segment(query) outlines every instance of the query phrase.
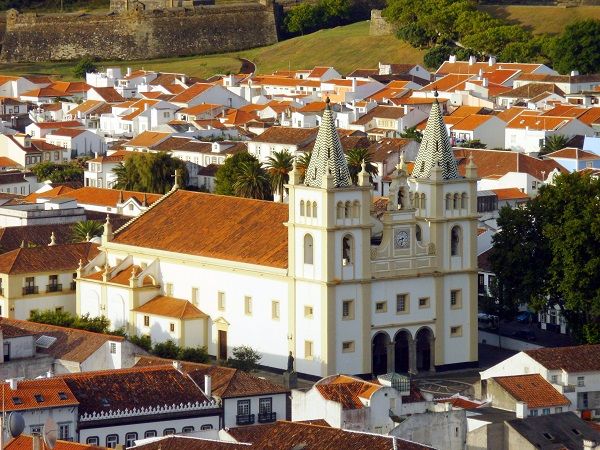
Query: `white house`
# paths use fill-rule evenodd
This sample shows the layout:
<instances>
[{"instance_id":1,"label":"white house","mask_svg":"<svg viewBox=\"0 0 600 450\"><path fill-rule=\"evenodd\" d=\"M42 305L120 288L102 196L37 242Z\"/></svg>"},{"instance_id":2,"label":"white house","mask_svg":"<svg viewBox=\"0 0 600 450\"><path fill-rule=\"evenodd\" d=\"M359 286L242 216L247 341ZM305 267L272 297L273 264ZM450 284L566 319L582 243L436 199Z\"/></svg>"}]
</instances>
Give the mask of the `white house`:
<instances>
[{"instance_id":1,"label":"white house","mask_svg":"<svg viewBox=\"0 0 600 450\"><path fill-rule=\"evenodd\" d=\"M114 169L124 162L127 156L128 156L132 153L122 150L117 151L108 151L106 155L96 157L87 161L87 168L84 172L84 185L87 186L103 188L113 188L117 180L116 174L114 173Z\"/></svg>"},{"instance_id":2,"label":"white house","mask_svg":"<svg viewBox=\"0 0 600 450\"><path fill-rule=\"evenodd\" d=\"M125 326L132 333L141 333L132 320L131 311L160 294L188 300L207 315L208 332L202 342L217 359L227 359L231 348L244 343L262 353L262 365L285 369L290 350L295 357L297 372L317 376L344 373L357 374L439 370L473 365L477 359L476 165L468 163L465 177L459 176L438 103L434 103L412 176L401 165L392 178L388 207L383 216L383 235L381 244L371 247L371 186L366 170L359 174L357 187L352 184L330 108L326 108L303 184L296 169L290 175L288 204L183 191L176 187L147 211L116 231L106 222L101 254L78 272L78 313L96 315L103 310L115 328ZM444 204L446 196L459 196L457 204ZM113 279L129 281L125 284L113 283ZM247 332L258 327L262 333Z\"/></svg>"},{"instance_id":3,"label":"white house","mask_svg":"<svg viewBox=\"0 0 600 450\"><path fill-rule=\"evenodd\" d=\"M579 171L586 169L596 169L600 168L600 155L589 151L568 147L545 155L545 158L549 158L555 161L570 172Z\"/></svg>"},{"instance_id":4,"label":"white house","mask_svg":"<svg viewBox=\"0 0 600 450\"><path fill-rule=\"evenodd\" d=\"M208 83L196 83L171 99L171 102L179 107L184 107L188 108L205 103L220 105L230 108L240 108L250 102L221 86Z\"/></svg>"},{"instance_id":5,"label":"white house","mask_svg":"<svg viewBox=\"0 0 600 450\"><path fill-rule=\"evenodd\" d=\"M469 141L478 140L490 149L503 149L505 145L505 129L506 123L495 116L490 115L472 114L455 123L451 127L450 135L456 146L460 146L460 143Z\"/></svg>"},{"instance_id":6,"label":"white house","mask_svg":"<svg viewBox=\"0 0 600 450\"><path fill-rule=\"evenodd\" d=\"M103 154L106 150L106 145L103 137L88 130L72 128L64 128L51 131L46 137L46 141L51 144L66 149L70 158L75 158L81 156L89 156L95 153Z\"/></svg>"}]
</instances>

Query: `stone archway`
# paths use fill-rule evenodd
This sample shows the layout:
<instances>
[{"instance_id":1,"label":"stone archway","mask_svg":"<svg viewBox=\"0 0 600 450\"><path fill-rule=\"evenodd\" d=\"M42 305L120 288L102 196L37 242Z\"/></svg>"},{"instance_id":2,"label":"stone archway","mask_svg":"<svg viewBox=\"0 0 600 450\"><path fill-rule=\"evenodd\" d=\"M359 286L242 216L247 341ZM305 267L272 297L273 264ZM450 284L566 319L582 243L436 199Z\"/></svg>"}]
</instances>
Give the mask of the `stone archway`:
<instances>
[{"instance_id":1,"label":"stone archway","mask_svg":"<svg viewBox=\"0 0 600 450\"><path fill-rule=\"evenodd\" d=\"M432 330L428 327L422 327L416 334L415 340L416 344L416 367L417 371L435 371L434 345L434 336Z\"/></svg>"},{"instance_id":2,"label":"stone archway","mask_svg":"<svg viewBox=\"0 0 600 450\"><path fill-rule=\"evenodd\" d=\"M399 330L394 337L394 342L395 362L394 371L397 373L409 373L411 366L411 352L414 351L412 344L413 339L410 333L406 330Z\"/></svg>"},{"instance_id":3,"label":"stone archway","mask_svg":"<svg viewBox=\"0 0 600 450\"><path fill-rule=\"evenodd\" d=\"M390 338L388 334L384 332L379 332L372 338L372 374L377 375L388 373L388 362L390 343Z\"/></svg>"}]
</instances>

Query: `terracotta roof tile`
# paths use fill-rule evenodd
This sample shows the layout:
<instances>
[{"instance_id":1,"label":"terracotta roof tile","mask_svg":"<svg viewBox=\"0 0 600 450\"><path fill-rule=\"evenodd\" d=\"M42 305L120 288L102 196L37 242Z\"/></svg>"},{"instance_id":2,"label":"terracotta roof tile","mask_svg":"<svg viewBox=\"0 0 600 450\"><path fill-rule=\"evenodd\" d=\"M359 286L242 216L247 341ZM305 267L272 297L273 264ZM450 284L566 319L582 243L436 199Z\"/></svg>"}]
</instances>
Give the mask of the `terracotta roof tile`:
<instances>
[{"instance_id":1,"label":"terracotta roof tile","mask_svg":"<svg viewBox=\"0 0 600 450\"><path fill-rule=\"evenodd\" d=\"M497 62L494 64L490 65L488 61L482 61L471 64L467 61L460 61L452 62L446 61L437 69L436 74L446 74L450 73L459 74L478 74L480 70L486 71L491 69L506 70L517 70L523 73L531 73L540 68L543 65L532 63L505 63Z\"/></svg>"},{"instance_id":2,"label":"terracotta roof tile","mask_svg":"<svg viewBox=\"0 0 600 450\"><path fill-rule=\"evenodd\" d=\"M499 377L493 378L503 389L517 401L525 402L530 410L531 409L554 406L570 405L570 401L539 374L528 374L522 375Z\"/></svg>"},{"instance_id":3,"label":"terracotta roof tile","mask_svg":"<svg viewBox=\"0 0 600 450\"><path fill-rule=\"evenodd\" d=\"M487 115L474 114L464 118L452 126L452 130L467 131L473 131L475 130L489 120L495 116Z\"/></svg>"},{"instance_id":4,"label":"terracotta roof tile","mask_svg":"<svg viewBox=\"0 0 600 450\"><path fill-rule=\"evenodd\" d=\"M134 198L140 204L144 203L144 197L148 205L152 204L162 197L158 194L146 193L131 191L124 191L113 189L99 188L87 186L79 189L72 190L65 194L64 197L75 199L79 205L94 205L116 207L121 195L124 201Z\"/></svg>"},{"instance_id":5,"label":"terracotta roof tile","mask_svg":"<svg viewBox=\"0 0 600 450\"><path fill-rule=\"evenodd\" d=\"M368 400L374 392L382 387L381 385L361 380L360 379L344 375L337 375L318 382L315 386L324 399L340 403L344 409L362 409L364 405L360 398Z\"/></svg>"},{"instance_id":6,"label":"terracotta roof tile","mask_svg":"<svg viewBox=\"0 0 600 450\"><path fill-rule=\"evenodd\" d=\"M36 202L40 198L52 198L67 194L69 192L73 191L73 189L67 186L58 186L49 190L39 193L32 193L26 196L24 200L28 202Z\"/></svg>"},{"instance_id":7,"label":"terracotta roof tile","mask_svg":"<svg viewBox=\"0 0 600 450\"><path fill-rule=\"evenodd\" d=\"M79 403L65 382L59 378L50 378L46 379L24 380L18 382L16 390L11 390L9 383L2 383L2 390L5 394L5 408L7 411L43 409L51 407L68 406L77 406Z\"/></svg>"},{"instance_id":8,"label":"terracotta roof tile","mask_svg":"<svg viewBox=\"0 0 600 450\"><path fill-rule=\"evenodd\" d=\"M5 450L30 450L34 448L33 443L33 436L22 435L12 440L5 446ZM105 449L106 447L93 446L91 445L68 441L58 440L52 450L92 450ZM42 443L42 448L44 447Z\"/></svg>"},{"instance_id":9,"label":"terracotta roof tile","mask_svg":"<svg viewBox=\"0 0 600 450\"><path fill-rule=\"evenodd\" d=\"M0 255L0 273L7 274L21 274L54 271L64 271L75 270L78 266L79 260L90 261L98 252L98 245L87 242L85 243L66 244L50 246L30 247L20 248Z\"/></svg>"},{"instance_id":10,"label":"terracotta roof tile","mask_svg":"<svg viewBox=\"0 0 600 450\"><path fill-rule=\"evenodd\" d=\"M600 371L600 343L593 345L587 345L538 349L525 351L526 354L550 370L556 370L561 369L567 372L591 372Z\"/></svg>"},{"instance_id":11,"label":"terracotta roof tile","mask_svg":"<svg viewBox=\"0 0 600 450\"><path fill-rule=\"evenodd\" d=\"M449 74L423 87L421 91L432 91L436 89L439 91L451 92L465 85L463 84L473 75L453 74Z\"/></svg>"},{"instance_id":12,"label":"terracotta roof tile","mask_svg":"<svg viewBox=\"0 0 600 450\"><path fill-rule=\"evenodd\" d=\"M511 200L525 200L530 199L528 195L517 188L506 188L502 189L497 189L493 190L497 197L498 201Z\"/></svg>"},{"instance_id":13,"label":"terracotta roof tile","mask_svg":"<svg viewBox=\"0 0 600 450\"><path fill-rule=\"evenodd\" d=\"M41 129L53 129L68 128L72 128L83 127L82 123L76 120L69 121L47 122L37 122L32 125L36 126Z\"/></svg>"},{"instance_id":14,"label":"terracotta roof tile","mask_svg":"<svg viewBox=\"0 0 600 450\"><path fill-rule=\"evenodd\" d=\"M600 155L587 151L576 148L568 147L548 154L544 155L545 157L556 158L574 159L583 160L600 160Z\"/></svg>"},{"instance_id":15,"label":"terracotta roof tile","mask_svg":"<svg viewBox=\"0 0 600 450\"><path fill-rule=\"evenodd\" d=\"M112 103L117 103L125 101L125 98L120 95L113 87L92 87L91 90L95 91L105 102Z\"/></svg>"},{"instance_id":16,"label":"terracotta roof tile","mask_svg":"<svg viewBox=\"0 0 600 450\"><path fill-rule=\"evenodd\" d=\"M558 130L575 119L568 117L538 116L527 116L522 114L509 122L506 126L507 129L518 129L541 130L553 131Z\"/></svg>"},{"instance_id":17,"label":"terracotta roof tile","mask_svg":"<svg viewBox=\"0 0 600 450\"><path fill-rule=\"evenodd\" d=\"M507 92L501 94L500 96L509 98L524 99L524 100L531 99L537 96L546 92L554 93L564 97L564 92L554 85L543 84L535 83L531 83L519 87Z\"/></svg>"},{"instance_id":18,"label":"terracotta roof tile","mask_svg":"<svg viewBox=\"0 0 600 450\"><path fill-rule=\"evenodd\" d=\"M372 120L376 118L399 119L405 116L405 111L403 107L389 106L378 106L373 109L364 115L357 119L354 123L360 125L364 125L368 123Z\"/></svg>"},{"instance_id":19,"label":"terracotta roof tile","mask_svg":"<svg viewBox=\"0 0 600 450\"><path fill-rule=\"evenodd\" d=\"M170 137L171 133L166 132L144 131L138 135L134 138L124 144L125 146L130 147L149 147L157 144Z\"/></svg>"},{"instance_id":20,"label":"terracotta roof tile","mask_svg":"<svg viewBox=\"0 0 600 450\"><path fill-rule=\"evenodd\" d=\"M52 131L51 134L53 136L70 137L72 138L78 136L86 131L85 129L65 128L59 128L59 129Z\"/></svg>"},{"instance_id":21,"label":"terracotta roof tile","mask_svg":"<svg viewBox=\"0 0 600 450\"><path fill-rule=\"evenodd\" d=\"M205 91L213 87L214 85L207 83L196 83L190 87L182 92L171 99L172 102L177 103L182 103L186 104Z\"/></svg>"},{"instance_id":22,"label":"terracotta roof tile","mask_svg":"<svg viewBox=\"0 0 600 450\"><path fill-rule=\"evenodd\" d=\"M307 143L316 139L318 128L294 128L288 127L274 126L269 128L257 137L252 140L255 142L259 142L281 144L302 145L306 145Z\"/></svg>"},{"instance_id":23,"label":"terracotta roof tile","mask_svg":"<svg viewBox=\"0 0 600 450\"><path fill-rule=\"evenodd\" d=\"M180 253L202 256L281 268L287 268L287 229L284 224L288 218L288 206L284 204L241 198L177 190L117 232L113 242ZM268 234L263 233L265 229L269 230Z\"/></svg>"},{"instance_id":24,"label":"terracotta roof tile","mask_svg":"<svg viewBox=\"0 0 600 450\"><path fill-rule=\"evenodd\" d=\"M251 447L244 443L238 443L227 441L208 440L204 438L192 436L168 436L140 445L135 446L137 450L209 450L245 450Z\"/></svg>"},{"instance_id":25,"label":"terracotta roof tile","mask_svg":"<svg viewBox=\"0 0 600 450\"><path fill-rule=\"evenodd\" d=\"M207 318L208 316L187 300L160 295L155 297L133 310L134 311L142 313L175 318L183 320L190 319Z\"/></svg>"},{"instance_id":26,"label":"terracotta roof tile","mask_svg":"<svg viewBox=\"0 0 600 450\"><path fill-rule=\"evenodd\" d=\"M90 332L82 330L20 320L4 318L0 318L0 326L7 324L21 329L31 333L38 337L43 335L55 337L56 341L47 348L38 347L36 352L51 355L53 358L81 363L87 359L101 347L105 345L109 342L120 342L125 341L123 337Z\"/></svg>"}]
</instances>

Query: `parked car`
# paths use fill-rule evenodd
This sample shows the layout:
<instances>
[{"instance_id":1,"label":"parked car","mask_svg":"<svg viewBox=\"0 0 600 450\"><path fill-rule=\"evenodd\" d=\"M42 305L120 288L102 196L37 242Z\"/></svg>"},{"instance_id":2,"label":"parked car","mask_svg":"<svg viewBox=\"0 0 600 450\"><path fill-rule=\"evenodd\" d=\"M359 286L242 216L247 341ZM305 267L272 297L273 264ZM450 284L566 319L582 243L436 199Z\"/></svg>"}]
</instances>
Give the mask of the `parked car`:
<instances>
[{"instance_id":1,"label":"parked car","mask_svg":"<svg viewBox=\"0 0 600 450\"><path fill-rule=\"evenodd\" d=\"M534 332L529 330L519 330L512 333L512 336L518 339L524 340L528 340L532 341L536 340L536 337Z\"/></svg>"},{"instance_id":2,"label":"parked car","mask_svg":"<svg viewBox=\"0 0 600 450\"><path fill-rule=\"evenodd\" d=\"M537 321L537 316L536 314L529 311L523 311L516 315L516 321L520 323L533 323Z\"/></svg>"}]
</instances>

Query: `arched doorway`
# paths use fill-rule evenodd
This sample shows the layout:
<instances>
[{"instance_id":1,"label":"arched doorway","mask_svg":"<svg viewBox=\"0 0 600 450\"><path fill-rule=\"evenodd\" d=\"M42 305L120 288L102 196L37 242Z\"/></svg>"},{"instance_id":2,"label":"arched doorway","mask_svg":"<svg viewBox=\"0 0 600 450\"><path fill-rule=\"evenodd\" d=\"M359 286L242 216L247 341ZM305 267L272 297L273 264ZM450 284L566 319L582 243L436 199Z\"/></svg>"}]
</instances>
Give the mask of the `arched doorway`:
<instances>
[{"instance_id":1,"label":"arched doorway","mask_svg":"<svg viewBox=\"0 0 600 450\"><path fill-rule=\"evenodd\" d=\"M430 371L434 370L434 346L433 348L434 338L433 333L430 328L424 327L419 330L416 335L416 365L417 371Z\"/></svg>"},{"instance_id":2,"label":"arched doorway","mask_svg":"<svg viewBox=\"0 0 600 450\"><path fill-rule=\"evenodd\" d=\"M390 339L387 333L381 332L375 335L372 340L372 371L374 375L384 374L388 372L388 366L387 362L388 358L388 347L390 343Z\"/></svg>"},{"instance_id":3,"label":"arched doorway","mask_svg":"<svg viewBox=\"0 0 600 450\"><path fill-rule=\"evenodd\" d=\"M410 365L409 366L410 342L413 338L407 330L401 330L396 333L394 340L395 358L395 364L394 371L397 373L408 373Z\"/></svg>"}]
</instances>

